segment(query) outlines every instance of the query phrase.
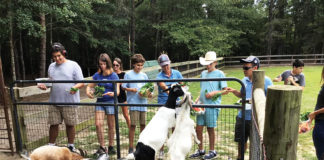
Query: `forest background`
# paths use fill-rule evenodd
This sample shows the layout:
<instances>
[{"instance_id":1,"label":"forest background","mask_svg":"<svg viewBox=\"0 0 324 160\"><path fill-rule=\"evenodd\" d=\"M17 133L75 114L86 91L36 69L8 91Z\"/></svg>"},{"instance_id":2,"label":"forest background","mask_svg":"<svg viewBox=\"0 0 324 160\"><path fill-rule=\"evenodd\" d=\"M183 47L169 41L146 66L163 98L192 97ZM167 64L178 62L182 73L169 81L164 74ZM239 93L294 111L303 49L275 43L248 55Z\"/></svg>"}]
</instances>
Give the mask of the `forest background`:
<instances>
[{"instance_id":1,"label":"forest background","mask_svg":"<svg viewBox=\"0 0 324 160\"><path fill-rule=\"evenodd\" d=\"M176 0L45 0L1 0L0 7L0 55L2 60L4 73L11 73L4 75L7 83L17 79L33 79L39 77L46 77L48 66L51 62L50 47L53 42L61 42L67 49L67 58L79 63L83 70L84 75L93 74L96 70L96 61L98 54L105 52L110 54L111 58L120 57L124 63L124 68L129 69L129 57L135 53L142 53L147 60L156 60L162 51L166 51L173 62L195 60L210 50L216 51L219 56L262 55L313 54L324 54L324 0Z\"/></svg>"}]
</instances>

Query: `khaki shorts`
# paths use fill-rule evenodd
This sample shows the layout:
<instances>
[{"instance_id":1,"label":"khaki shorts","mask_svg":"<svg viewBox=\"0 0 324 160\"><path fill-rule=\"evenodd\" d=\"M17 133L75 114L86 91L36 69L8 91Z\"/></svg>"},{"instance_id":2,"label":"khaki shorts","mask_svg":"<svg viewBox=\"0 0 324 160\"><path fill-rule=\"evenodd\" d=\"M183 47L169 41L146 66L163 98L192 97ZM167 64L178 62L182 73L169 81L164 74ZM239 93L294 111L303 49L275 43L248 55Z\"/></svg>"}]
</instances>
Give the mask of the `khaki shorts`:
<instances>
[{"instance_id":1,"label":"khaki shorts","mask_svg":"<svg viewBox=\"0 0 324 160\"><path fill-rule=\"evenodd\" d=\"M145 123L146 119L145 121L146 112L136 111L129 111L131 123L131 125L135 125L139 123L141 124L139 125L145 125Z\"/></svg>"},{"instance_id":2,"label":"khaki shorts","mask_svg":"<svg viewBox=\"0 0 324 160\"><path fill-rule=\"evenodd\" d=\"M50 107L49 105L48 112L49 110L48 124L53 125L62 124L62 123L64 119L65 124L71 126L73 126L77 124L78 123L78 119L77 108L79 107L63 106L55 106L51 105Z\"/></svg>"}]
</instances>

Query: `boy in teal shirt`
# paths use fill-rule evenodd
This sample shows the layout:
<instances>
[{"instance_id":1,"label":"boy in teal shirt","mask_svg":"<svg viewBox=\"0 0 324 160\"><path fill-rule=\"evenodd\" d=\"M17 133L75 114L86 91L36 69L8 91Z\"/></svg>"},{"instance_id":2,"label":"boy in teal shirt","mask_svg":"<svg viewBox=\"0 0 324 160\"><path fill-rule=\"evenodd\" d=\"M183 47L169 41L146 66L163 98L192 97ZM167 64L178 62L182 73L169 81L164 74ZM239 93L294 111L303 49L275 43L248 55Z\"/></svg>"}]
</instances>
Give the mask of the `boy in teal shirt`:
<instances>
[{"instance_id":1,"label":"boy in teal shirt","mask_svg":"<svg viewBox=\"0 0 324 160\"><path fill-rule=\"evenodd\" d=\"M147 108L148 107L138 106L131 106L130 108L129 106L131 124L129 132L129 154L133 153L134 148L133 144L134 140L136 125L138 122L140 125L140 131L142 131L145 127L145 119ZM144 68L143 67L145 61L144 57L140 54L134 54L131 58L131 63L134 69L130 71L125 74L124 79L127 80L127 79L132 80L147 80L148 76L143 72L140 71ZM141 87L145 85L145 83L123 83L122 86L127 92L127 103L138 104L147 104L147 98L142 97L142 96L139 92L141 88Z\"/></svg>"},{"instance_id":2,"label":"boy in teal shirt","mask_svg":"<svg viewBox=\"0 0 324 160\"><path fill-rule=\"evenodd\" d=\"M214 159L217 154L214 148L215 142L215 132L214 130L220 110L219 108L205 108L205 113L201 115L197 115L197 122L196 131L198 139L203 143L203 137L202 135L203 127L206 126L208 131L209 139L209 153L205 155L205 151L203 149L203 144L201 143L199 144L199 148L196 153L192 154L189 158L198 158L203 157L203 159ZM226 81L203 81L199 84L201 88L200 95L196 100L197 104L199 100L203 104L208 104L217 105L221 103L221 95L215 100L211 99L218 94L222 94L223 95L229 93L226 91L227 85ZM207 70L204 70L201 74L201 78L223 78L225 77L224 73L216 68L217 61L216 60L216 54L213 50L206 53L205 58L200 57L200 61L201 65L205 65Z\"/></svg>"}]
</instances>

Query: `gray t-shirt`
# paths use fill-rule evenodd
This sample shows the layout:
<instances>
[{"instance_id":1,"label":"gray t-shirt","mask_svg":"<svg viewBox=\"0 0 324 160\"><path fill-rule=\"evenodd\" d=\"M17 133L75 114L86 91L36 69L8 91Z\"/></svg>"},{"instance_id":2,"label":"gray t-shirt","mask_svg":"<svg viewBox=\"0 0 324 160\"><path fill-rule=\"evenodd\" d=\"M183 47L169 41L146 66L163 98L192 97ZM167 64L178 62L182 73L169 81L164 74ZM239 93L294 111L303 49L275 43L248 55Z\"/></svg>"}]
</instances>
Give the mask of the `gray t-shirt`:
<instances>
[{"instance_id":1,"label":"gray t-shirt","mask_svg":"<svg viewBox=\"0 0 324 160\"><path fill-rule=\"evenodd\" d=\"M293 80L301 86L305 87L305 78L303 73L295 75L292 74L291 70L288 70L284 72L279 76L278 77L282 76L280 77L282 77L282 81L286 81L284 82L286 83L288 77L291 76L293 77Z\"/></svg>"},{"instance_id":2,"label":"gray t-shirt","mask_svg":"<svg viewBox=\"0 0 324 160\"><path fill-rule=\"evenodd\" d=\"M48 75L50 80L83 80L83 76L82 71L80 67L76 62L69 60L66 61L66 62L59 65L54 62L50 64L49 68L48 69ZM80 95L79 91L73 95L69 93L70 89L77 83L53 83L52 85L50 97L49 102L80 102Z\"/></svg>"}]
</instances>

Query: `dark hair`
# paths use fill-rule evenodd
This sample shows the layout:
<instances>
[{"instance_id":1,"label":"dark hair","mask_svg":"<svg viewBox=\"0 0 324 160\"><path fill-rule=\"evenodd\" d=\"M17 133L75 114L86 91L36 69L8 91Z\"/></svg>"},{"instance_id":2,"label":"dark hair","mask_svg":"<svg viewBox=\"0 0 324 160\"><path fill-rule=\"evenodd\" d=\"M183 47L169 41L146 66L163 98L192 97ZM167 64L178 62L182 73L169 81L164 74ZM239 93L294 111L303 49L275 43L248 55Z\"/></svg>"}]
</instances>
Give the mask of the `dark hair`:
<instances>
[{"instance_id":1,"label":"dark hair","mask_svg":"<svg viewBox=\"0 0 324 160\"><path fill-rule=\"evenodd\" d=\"M133 65L137 63L145 63L145 58L141 55L143 54L134 54L131 58L131 64Z\"/></svg>"},{"instance_id":2,"label":"dark hair","mask_svg":"<svg viewBox=\"0 0 324 160\"><path fill-rule=\"evenodd\" d=\"M58 52L60 52L65 58L66 56L66 52L65 48L61 43L57 42L56 42L52 44L51 49L51 54Z\"/></svg>"},{"instance_id":3,"label":"dark hair","mask_svg":"<svg viewBox=\"0 0 324 160\"><path fill-rule=\"evenodd\" d=\"M101 53L98 58L97 64L98 68L98 73L102 74L103 72L100 67L100 66L99 62L101 61L106 63L106 68L110 70L112 70L112 63L110 58L108 54L106 53Z\"/></svg>"},{"instance_id":4,"label":"dark hair","mask_svg":"<svg viewBox=\"0 0 324 160\"><path fill-rule=\"evenodd\" d=\"M296 59L295 60L293 63L293 67L297 67L296 68L300 67L304 67L304 62L302 60Z\"/></svg>"},{"instance_id":5,"label":"dark hair","mask_svg":"<svg viewBox=\"0 0 324 160\"><path fill-rule=\"evenodd\" d=\"M120 66L120 70L123 71L123 64L120 58L115 58L114 61L116 61Z\"/></svg>"}]
</instances>

